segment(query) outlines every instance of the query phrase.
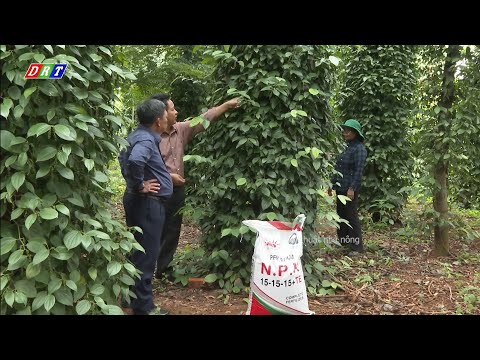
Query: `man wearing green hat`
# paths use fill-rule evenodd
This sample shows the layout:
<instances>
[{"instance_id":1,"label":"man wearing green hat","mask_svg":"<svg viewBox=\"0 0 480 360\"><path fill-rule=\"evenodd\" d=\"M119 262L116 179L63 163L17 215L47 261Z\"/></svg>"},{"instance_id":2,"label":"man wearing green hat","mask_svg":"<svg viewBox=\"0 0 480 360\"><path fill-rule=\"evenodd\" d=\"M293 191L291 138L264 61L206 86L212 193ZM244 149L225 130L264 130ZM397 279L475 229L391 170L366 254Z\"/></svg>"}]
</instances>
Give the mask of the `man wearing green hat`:
<instances>
[{"instance_id":1,"label":"man wearing green hat","mask_svg":"<svg viewBox=\"0 0 480 360\"><path fill-rule=\"evenodd\" d=\"M342 175L335 174L331 180L333 187L337 195L345 195L351 200L344 204L337 198L337 214L342 218L348 221L350 226L344 223L340 223L340 227L337 231L338 239L342 246L346 246L355 252L364 252L361 229L361 225L358 216L358 198L361 185L361 181L367 156L367 152L363 143L365 138L362 132L360 123L354 119L348 119L342 126L343 129L342 134L347 143L347 147L337 160L335 170ZM328 188L328 194L332 196L332 188Z\"/></svg>"}]
</instances>

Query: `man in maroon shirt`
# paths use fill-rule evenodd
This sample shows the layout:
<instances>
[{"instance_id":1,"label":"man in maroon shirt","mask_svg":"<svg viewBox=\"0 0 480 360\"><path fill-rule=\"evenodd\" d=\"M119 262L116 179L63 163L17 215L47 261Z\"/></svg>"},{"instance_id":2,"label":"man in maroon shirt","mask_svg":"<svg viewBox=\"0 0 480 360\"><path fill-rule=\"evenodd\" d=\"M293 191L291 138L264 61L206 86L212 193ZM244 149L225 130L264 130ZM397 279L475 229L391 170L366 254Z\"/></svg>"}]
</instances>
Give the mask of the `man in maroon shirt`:
<instances>
[{"instance_id":1,"label":"man in maroon shirt","mask_svg":"<svg viewBox=\"0 0 480 360\"><path fill-rule=\"evenodd\" d=\"M161 134L160 151L172 179L173 185L173 196L165 203L166 213L161 247L157 263L156 277L161 278L163 273L167 273L168 277L172 275L171 270L167 271L169 264L173 258L175 252L178 245L182 221L182 214L177 212L184 206L185 198L184 183L185 185L183 157L186 145L192 140L195 135L205 130L202 124L198 124L190 128L190 121L177 122L177 113L173 102L168 95L160 93L151 97L161 101L166 105L168 125L167 130ZM240 98L234 98L216 107L211 108L201 116L212 123L216 121L220 116L230 109L237 108L240 104Z\"/></svg>"}]
</instances>

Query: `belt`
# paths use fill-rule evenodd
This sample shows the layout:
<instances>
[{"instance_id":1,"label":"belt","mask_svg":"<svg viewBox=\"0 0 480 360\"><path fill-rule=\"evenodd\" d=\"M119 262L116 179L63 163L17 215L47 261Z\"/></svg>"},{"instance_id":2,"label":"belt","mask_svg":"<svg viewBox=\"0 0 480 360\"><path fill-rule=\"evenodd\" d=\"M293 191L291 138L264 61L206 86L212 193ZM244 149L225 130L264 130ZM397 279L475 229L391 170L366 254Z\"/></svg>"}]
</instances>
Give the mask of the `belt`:
<instances>
[{"instance_id":1,"label":"belt","mask_svg":"<svg viewBox=\"0 0 480 360\"><path fill-rule=\"evenodd\" d=\"M141 197L149 198L160 202L163 203L164 203L168 200L166 198L153 195L141 193L135 192L127 191L127 193L135 195Z\"/></svg>"}]
</instances>

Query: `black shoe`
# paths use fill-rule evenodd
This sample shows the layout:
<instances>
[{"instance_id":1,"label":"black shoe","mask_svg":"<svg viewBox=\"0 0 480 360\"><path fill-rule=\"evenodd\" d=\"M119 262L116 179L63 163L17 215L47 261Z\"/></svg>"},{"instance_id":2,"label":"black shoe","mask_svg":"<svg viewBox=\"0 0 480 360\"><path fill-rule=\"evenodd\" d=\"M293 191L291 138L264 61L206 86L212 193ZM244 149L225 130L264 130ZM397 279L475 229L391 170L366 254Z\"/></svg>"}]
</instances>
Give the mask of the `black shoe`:
<instances>
[{"instance_id":1,"label":"black shoe","mask_svg":"<svg viewBox=\"0 0 480 360\"><path fill-rule=\"evenodd\" d=\"M168 315L169 313L168 311L157 306L153 309L147 312L144 311L134 310L134 315Z\"/></svg>"}]
</instances>

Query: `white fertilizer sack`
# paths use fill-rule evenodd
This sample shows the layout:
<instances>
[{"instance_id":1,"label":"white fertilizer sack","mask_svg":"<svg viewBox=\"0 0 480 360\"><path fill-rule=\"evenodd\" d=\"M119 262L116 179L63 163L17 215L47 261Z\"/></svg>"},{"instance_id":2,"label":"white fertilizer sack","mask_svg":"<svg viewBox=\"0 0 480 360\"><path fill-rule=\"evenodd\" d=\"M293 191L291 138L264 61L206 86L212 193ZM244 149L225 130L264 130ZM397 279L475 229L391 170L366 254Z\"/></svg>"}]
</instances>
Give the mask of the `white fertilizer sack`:
<instances>
[{"instance_id":1,"label":"white fertilizer sack","mask_svg":"<svg viewBox=\"0 0 480 360\"><path fill-rule=\"evenodd\" d=\"M302 230L306 215L300 214L293 223L274 221L244 220L243 224L257 231L257 235L252 262L251 289L247 314L254 315L307 315L312 314L309 308L301 261L303 253Z\"/></svg>"}]
</instances>

